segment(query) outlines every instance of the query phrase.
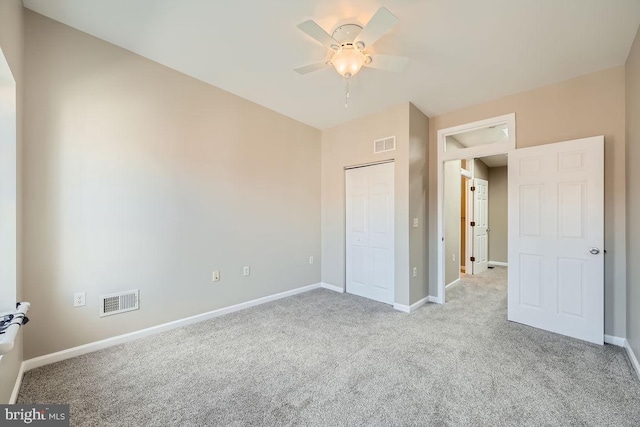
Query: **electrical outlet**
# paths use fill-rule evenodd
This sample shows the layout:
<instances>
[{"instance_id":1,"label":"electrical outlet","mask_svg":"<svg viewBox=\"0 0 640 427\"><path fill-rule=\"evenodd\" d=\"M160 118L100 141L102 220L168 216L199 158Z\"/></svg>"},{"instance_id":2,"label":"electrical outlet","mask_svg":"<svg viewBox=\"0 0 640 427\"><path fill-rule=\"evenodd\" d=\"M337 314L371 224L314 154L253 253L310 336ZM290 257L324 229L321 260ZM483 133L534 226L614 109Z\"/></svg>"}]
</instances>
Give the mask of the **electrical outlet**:
<instances>
[{"instance_id":1,"label":"electrical outlet","mask_svg":"<svg viewBox=\"0 0 640 427\"><path fill-rule=\"evenodd\" d=\"M249 276L250 274L250 266L244 266L243 269L243 275L245 276Z\"/></svg>"},{"instance_id":2,"label":"electrical outlet","mask_svg":"<svg viewBox=\"0 0 640 427\"><path fill-rule=\"evenodd\" d=\"M85 306L86 304L86 293L84 292L79 292L74 294L74 307L78 307Z\"/></svg>"},{"instance_id":3,"label":"electrical outlet","mask_svg":"<svg viewBox=\"0 0 640 427\"><path fill-rule=\"evenodd\" d=\"M456 253L452 254L452 261L455 262L456 261L456 257L455 254Z\"/></svg>"},{"instance_id":4,"label":"electrical outlet","mask_svg":"<svg viewBox=\"0 0 640 427\"><path fill-rule=\"evenodd\" d=\"M413 218L413 227L416 228L419 226L419 219L417 218Z\"/></svg>"},{"instance_id":5,"label":"electrical outlet","mask_svg":"<svg viewBox=\"0 0 640 427\"><path fill-rule=\"evenodd\" d=\"M213 271L212 276L212 280L213 282L217 282L220 281L220 271L216 270L217 271Z\"/></svg>"},{"instance_id":6,"label":"electrical outlet","mask_svg":"<svg viewBox=\"0 0 640 427\"><path fill-rule=\"evenodd\" d=\"M413 272L412 274L414 278L417 277L417 267L413 267Z\"/></svg>"},{"instance_id":7,"label":"electrical outlet","mask_svg":"<svg viewBox=\"0 0 640 427\"><path fill-rule=\"evenodd\" d=\"M315 257L311 256L309 258L309 264L313 264L314 262L314 258Z\"/></svg>"}]
</instances>

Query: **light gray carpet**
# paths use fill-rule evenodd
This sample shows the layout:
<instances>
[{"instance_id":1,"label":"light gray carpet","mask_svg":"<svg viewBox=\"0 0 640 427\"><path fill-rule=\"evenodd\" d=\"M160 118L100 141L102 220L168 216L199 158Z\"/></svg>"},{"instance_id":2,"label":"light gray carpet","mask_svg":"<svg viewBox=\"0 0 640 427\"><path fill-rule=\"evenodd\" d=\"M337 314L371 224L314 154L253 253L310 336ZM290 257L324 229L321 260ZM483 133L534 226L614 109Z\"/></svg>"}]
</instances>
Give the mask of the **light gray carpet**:
<instances>
[{"instance_id":1,"label":"light gray carpet","mask_svg":"<svg viewBox=\"0 0 640 427\"><path fill-rule=\"evenodd\" d=\"M443 306L429 304L410 315L395 311L389 306L357 297L321 289L30 371L25 376L18 400L22 403L70 403L72 425L91 426L96 425L113 426L324 425L547 426L638 426L640 422L640 384L622 348L597 346L506 321L506 269L496 268L479 277L468 278L448 292L449 302Z\"/></svg>"}]
</instances>

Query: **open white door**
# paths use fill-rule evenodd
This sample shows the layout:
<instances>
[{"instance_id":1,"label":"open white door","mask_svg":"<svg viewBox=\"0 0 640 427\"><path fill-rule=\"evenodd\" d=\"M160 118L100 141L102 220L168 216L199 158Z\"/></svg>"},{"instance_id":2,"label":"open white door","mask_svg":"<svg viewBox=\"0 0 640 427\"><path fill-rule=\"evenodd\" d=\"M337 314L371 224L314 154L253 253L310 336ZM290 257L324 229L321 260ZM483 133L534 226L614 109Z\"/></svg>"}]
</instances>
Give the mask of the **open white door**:
<instances>
[{"instance_id":1,"label":"open white door","mask_svg":"<svg viewBox=\"0 0 640 427\"><path fill-rule=\"evenodd\" d=\"M600 136L515 150L508 157L509 226L508 319L520 323L603 345L604 329L604 150L604 137Z\"/></svg>"},{"instance_id":2,"label":"open white door","mask_svg":"<svg viewBox=\"0 0 640 427\"><path fill-rule=\"evenodd\" d=\"M472 255L471 263L472 267L472 274L478 274L487 270L488 266L488 237L487 233L488 227L488 183L486 180L475 178L472 188L473 200L473 217L472 228L473 232Z\"/></svg>"},{"instance_id":3,"label":"open white door","mask_svg":"<svg viewBox=\"0 0 640 427\"><path fill-rule=\"evenodd\" d=\"M346 292L390 304L394 304L394 264L395 260L394 245L394 163L387 163L365 167L350 169L345 172L346 196Z\"/></svg>"}]
</instances>

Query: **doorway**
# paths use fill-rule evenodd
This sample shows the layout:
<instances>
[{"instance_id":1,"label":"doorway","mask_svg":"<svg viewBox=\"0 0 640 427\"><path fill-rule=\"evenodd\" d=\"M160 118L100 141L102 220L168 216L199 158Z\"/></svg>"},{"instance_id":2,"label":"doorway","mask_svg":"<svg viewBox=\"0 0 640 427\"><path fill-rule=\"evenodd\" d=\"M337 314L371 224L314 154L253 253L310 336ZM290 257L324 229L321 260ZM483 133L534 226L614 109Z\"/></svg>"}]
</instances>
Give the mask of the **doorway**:
<instances>
[{"instance_id":1,"label":"doorway","mask_svg":"<svg viewBox=\"0 0 640 427\"><path fill-rule=\"evenodd\" d=\"M389 304L394 304L395 281L394 216L395 209L394 194L394 162L385 163L354 168L345 170L346 200L346 292Z\"/></svg>"},{"instance_id":2,"label":"doorway","mask_svg":"<svg viewBox=\"0 0 640 427\"><path fill-rule=\"evenodd\" d=\"M445 272L446 290L461 280L484 272L496 266L507 266L506 250L508 237L507 232L507 155L497 155L473 159L453 160L446 162L444 169L444 194L445 250L447 266Z\"/></svg>"},{"instance_id":3,"label":"doorway","mask_svg":"<svg viewBox=\"0 0 640 427\"><path fill-rule=\"evenodd\" d=\"M508 154L508 263L508 320L592 342L602 345L604 336L604 260L603 256L604 230L604 136L599 136L530 147L515 150L515 116L511 115L438 131L438 228L440 244L437 251L438 296L431 299L439 303L445 303L447 246L445 185L445 171L451 162L466 158L486 158L501 154ZM505 136L500 140L479 142L478 134L493 132L496 128L502 130ZM459 210L453 218L458 225ZM503 126L495 120L504 119ZM479 236L474 231L474 240Z\"/></svg>"},{"instance_id":4,"label":"doorway","mask_svg":"<svg viewBox=\"0 0 640 427\"><path fill-rule=\"evenodd\" d=\"M484 178L473 173L475 159L488 158L499 155L504 159L507 154L515 149L515 114L506 115L438 131L438 205L437 214L439 243L437 253L437 274L438 294L431 299L439 304L445 302L445 289L447 285L453 285L459 280L461 268L460 259L463 255L460 250L461 218L460 212L461 192L461 175L469 178L468 185L473 183L476 178ZM486 269L489 265L489 250L485 248L484 253L474 256L472 243L488 245L490 229L486 223L488 215L481 221L485 227L474 230L469 217L469 208L465 217L468 224L465 233L465 273L469 273L475 267ZM468 190L466 194L467 206L479 204ZM452 205L455 221L454 225L447 225L447 212L451 212ZM446 194L457 194L451 198L456 201L451 203L445 199L445 187L447 187ZM453 182L446 179L446 174L455 177ZM463 161L467 162L467 169L460 168ZM476 264L472 264L471 258L475 258Z\"/></svg>"}]
</instances>

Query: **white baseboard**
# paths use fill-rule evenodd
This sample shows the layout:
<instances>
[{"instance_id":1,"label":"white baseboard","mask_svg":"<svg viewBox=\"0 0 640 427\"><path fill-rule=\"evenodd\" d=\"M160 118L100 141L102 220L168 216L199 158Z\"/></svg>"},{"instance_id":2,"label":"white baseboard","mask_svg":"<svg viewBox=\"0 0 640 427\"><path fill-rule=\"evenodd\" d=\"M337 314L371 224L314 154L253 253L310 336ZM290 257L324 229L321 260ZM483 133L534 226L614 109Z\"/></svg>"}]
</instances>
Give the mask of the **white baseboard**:
<instances>
[{"instance_id":1,"label":"white baseboard","mask_svg":"<svg viewBox=\"0 0 640 427\"><path fill-rule=\"evenodd\" d=\"M640 381L640 363L637 358L634 352L627 339L620 337L608 335L604 335L604 342L608 344L624 347L626 350L631 363Z\"/></svg>"},{"instance_id":2,"label":"white baseboard","mask_svg":"<svg viewBox=\"0 0 640 427\"><path fill-rule=\"evenodd\" d=\"M632 348L627 340L625 340L625 344L624 346L626 349L630 360L632 365L634 368L639 379L640 381L640 364Z\"/></svg>"},{"instance_id":3,"label":"white baseboard","mask_svg":"<svg viewBox=\"0 0 640 427\"><path fill-rule=\"evenodd\" d=\"M133 332L109 338L49 354L26 360L23 363L24 372L43 366L78 356L99 350L159 333L207 320L227 314L298 294L315 289L320 288L321 283L314 284L275 294L193 316Z\"/></svg>"},{"instance_id":4,"label":"white baseboard","mask_svg":"<svg viewBox=\"0 0 640 427\"><path fill-rule=\"evenodd\" d=\"M396 303L393 304L393 308L399 311L405 312L406 313L410 313L416 310L423 305L428 302L429 302L430 297L428 296L424 298L409 306Z\"/></svg>"},{"instance_id":5,"label":"white baseboard","mask_svg":"<svg viewBox=\"0 0 640 427\"><path fill-rule=\"evenodd\" d=\"M410 311L412 312L419 308L420 307L425 304L429 301L429 297L428 296L418 301L410 306Z\"/></svg>"},{"instance_id":6,"label":"white baseboard","mask_svg":"<svg viewBox=\"0 0 640 427\"><path fill-rule=\"evenodd\" d=\"M445 286L446 289L448 289L460 283L460 278L458 278L453 281Z\"/></svg>"},{"instance_id":7,"label":"white baseboard","mask_svg":"<svg viewBox=\"0 0 640 427\"><path fill-rule=\"evenodd\" d=\"M14 404L16 403L25 370L25 364L23 361L20 366L14 387L8 403L10 404Z\"/></svg>"},{"instance_id":8,"label":"white baseboard","mask_svg":"<svg viewBox=\"0 0 640 427\"><path fill-rule=\"evenodd\" d=\"M497 266L508 267L508 263L504 262L494 261L488 261L488 265L493 266Z\"/></svg>"},{"instance_id":9,"label":"white baseboard","mask_svg":"<svg viewBox=\"0 0 640 427\"><path fill-rule=\"evenodd\" d=\"M621 337L613 336L604 334L604 343L609 344L621 347L625 347L626 345L626 339Z\"/></svg>"},{"instance_id":10,"label":"white baseboard","mask_svg":"<svg viewBox=\"0 0 640 427\"><path fill-rule=\"evenodd\" d=\"M322 288L323 288L337 292L342 293L346 292L345 291L342 287L340 287L326 283L322 282L320 284L321 289Z\"/></svg>"},{"instance_id":11,"label":"white baseboard","mask_svg":"<svg viewBox=\"0 0 640 427\"><path fill-rule=\"evenodd\" d=\"M410 313L410 306L406 305L398 304L399 303L394 303L393 306L394 309L400 311L407 313Z\"/></svg>"},{"instance_id":12,"label":"white baseboard","mask_svg":"<svg viewBox=\"0 0 640 427\"><path fill-rule=\"evenodd\" d=\"M426 298L428 298L428 302L436 303L439 304L443 304L444 302L440 297L432 296L431 295Z\"/></svg>"}]
</instances>

